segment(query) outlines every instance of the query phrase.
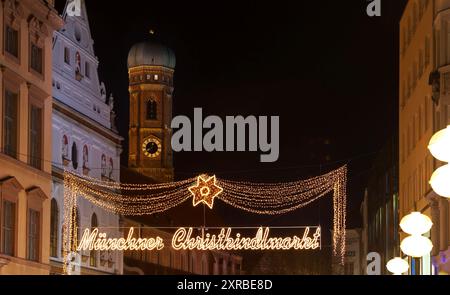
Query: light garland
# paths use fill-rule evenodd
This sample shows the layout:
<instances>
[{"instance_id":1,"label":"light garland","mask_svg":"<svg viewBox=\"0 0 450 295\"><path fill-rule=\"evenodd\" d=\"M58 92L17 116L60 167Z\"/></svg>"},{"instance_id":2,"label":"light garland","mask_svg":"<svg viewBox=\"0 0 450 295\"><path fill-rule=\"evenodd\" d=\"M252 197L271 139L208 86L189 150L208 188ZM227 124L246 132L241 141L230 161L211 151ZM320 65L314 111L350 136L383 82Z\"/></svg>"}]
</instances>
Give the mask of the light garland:
<instances>
[{"instance_id":1,"label":"light garland","mask_svg":"<svg viewBox=\"0 0 450 295\"><path fill-rule=\"evenodd\" d=\"M234 238L231 234L232 228L221 228L218 235L202 232L202 235L193 236L193 228L180 228L176 230L172 237L171 244L173 250L197 250L201 251L214 250L222 251L255 250L314 250L320 248L321 238L321 231L320 227L315 227L314 233L310 235L312 231L310 227L305 227L301 236L295 235L291 237L269 237L270 232L270 228L266 228L260 227L253 238L243 236L241 233L236 233ZM99 251L117 250L122 251L150 251L154 250L159 251L165 248L164 239L158 236L151 238L133 237L135 228L131 227L126 238L107 238L107 233L100 233L98 228L90 229L85 229L79 245L77 247L78 251L94 250Z\"/></svg>"},{"instance_id":2,"label":"light garland","mask_svg":"<svg viewBox=\"0 0 450 295\"><path fill-rule=\"evenodd\" d=\"M256 214L273 215L285 214L305 206L333 191L333 255L340 256L343 265L345 251L346 199L347 165L323 175L304 180L282 183L263 183L239 182L219 179L214 176L201 176L176 182L153 184L126 184L102 181L91 177L79 176L69 172L64 172L64 271L68 265L67 254L72 251L76 250L77 240L76 207L77 197L83 197L95 205L114 213L127 216L148 215L166 211L183 203L194 196L193 205L203 202L212 209L214 198L234 207ZM205 182L212 180L208 192L205 185L199 186L201 178ZM196 196L195 192L200 193L200 197ZM213 198L210 193L214 194Z\"/></svg>"}]
</instances>

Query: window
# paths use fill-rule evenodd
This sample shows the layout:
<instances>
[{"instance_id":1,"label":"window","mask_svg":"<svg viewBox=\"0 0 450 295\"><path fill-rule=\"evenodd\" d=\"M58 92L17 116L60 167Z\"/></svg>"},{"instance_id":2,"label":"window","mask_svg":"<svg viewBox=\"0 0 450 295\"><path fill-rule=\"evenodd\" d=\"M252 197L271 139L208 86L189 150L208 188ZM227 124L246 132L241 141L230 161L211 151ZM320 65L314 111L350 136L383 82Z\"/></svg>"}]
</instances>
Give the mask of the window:
<instances>
[{"instance_id":1,"label":"window","mask_svg":"<svg viewBox=\"0 0 450 295\"><path fill-rule=\"evenodd\" d=\"M18 31L7 25L6 24L5 33L5 51L17 58L19 57L19 35Z\"/></svg>"},{"instance_id":2,"label":"window","mask_svg":"<svg viewBox=\"0 0 450 295\"><path fill-rule=\"evenodd\" d=\"M90 78L90 64L87 62L85 62L85 76L88 78Z\"/></svg>"},{"instance_id":3,"label":"window","mask_svg":"<svg viewBox=\"0 0 450 295\"><path fill-rule=\"evenodd\" d=\"M156 120L157 118L157 102L151 99L147 101L147 116L146 114L147 120Z\"/></svg>"},{"instance_id":4,"label":"window","mask_svg":"<svg viewBox=\"0 0 450 295\"><path fill-rule=\"evenodd\" d=\"M70 49L67 47L65 47L64 50L64 61L65 63L70 65Z\"/></svg>"},{"instance_id":5,"label":"window","mask_svg":"<svg viewBox=\"0 0 450 295\"><path fill-rule=\"evenodd\" d=\"M159 80L159 77L156 73L154 76L154 80L157 81Z\"/></svg>"},{"instance_id":6,"label":"window","mask_svg":"<svg viewBox=\"0 0 450 295\"><path fill-rule=\"evenodd\" d=\"M40 224L40 212L32 209L29 209L28 220L28 254L27 259L35 261L39 261L39 246Z\"/></svg>"},{"instance_id":7,"label":"window","mask_svg":"<svg viewBox=\"0 0 450 295\"><path fill-rule=\"evenodd\" d=\"M16 215L16 204L12 202L8 201L3 201L2 236L2 253L10 256L14 256L15 242Z\"/></svg>"},{"instance_id":8,"label":"window","mask_svg":"<svg viewBox=\"0 0 450 295\"><path fill-rule=\"evenodd\" d=\"M90 266L95 267L97 267L97 251L91 250L90 253ZM97 215L94 213L93 212L91 219L91 231L95 228L99 227L98 226L98 222Z\"/></svg>"},{"instance_id":9,"label":"window","mask_svg":"<svg viewBox=\"0 0 450 295\"><path fill-rule=\"evenodd\" d=\"M74 169L77 169L78 167L78 152L76 143L73 143L72 148L72 165Z\"/></svg>"},{"instance_id":10,"label":"window","mask_svg":"<svg viewBox=\"0 0 450 295\"><path fill-rule=\"evenodd\" d=\"M43 73L43 49L39 47L34 44L31 44L31 46L30 51L31 49L30 64L31 68L38 73L41 74Z\"/></svg>"},{"instance_id":11,"label":"window","mask_svg":"<svg viewBox=\"0 0 450 295\"><path fill-rule=\"evenodd\" d=\"M42 109L36 106L31 105L30 112L29 133L30 131L29 140L30 140L29 147L29 164L33 167L37 169L41 169L42 149Z\"/></svg>"},{"instance_id":12,"label":"window","mask_svg":"<svg viewBox=\"0 0 450 295\"><path fill-rule=\"evenodd\" d=\"M59 214L58 205L56 199L53 198L51 201L51 214L50 235L50 253L51 257L57 257L58 255L58 228Z\"/></svg>"},{"instance_id":13,"label":"window","mask_svg":"<svg viewBox=\"0 0 450 295\"><path fill-rule=\"evenodd\" d=\"M18 133L18 94L7 90L5 91L4 120L4 128L3 132L4 136L4 153L12 157L17 158Z\"/></svg>"}]
</instances>

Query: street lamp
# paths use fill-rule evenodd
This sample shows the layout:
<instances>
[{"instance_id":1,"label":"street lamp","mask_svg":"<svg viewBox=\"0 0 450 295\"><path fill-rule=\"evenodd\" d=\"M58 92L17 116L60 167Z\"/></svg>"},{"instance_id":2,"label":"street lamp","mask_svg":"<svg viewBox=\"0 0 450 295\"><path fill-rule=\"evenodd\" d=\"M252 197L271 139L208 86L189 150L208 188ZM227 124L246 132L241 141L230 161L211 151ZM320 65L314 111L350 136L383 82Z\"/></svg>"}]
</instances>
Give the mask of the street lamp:
<instances>
[{"instance_id":1,"label":"street lamp","mask_svg":"<svg viewBox=\"0 0 450 295\"><path fill-rule=\"evenodd\" d=\"M431 178L430 180L430 184L435 192L439 195L446 198L450 198L450 167L448 164L439 168L433 173ZM450 145L449 148L450 150Z\"/></svg>"},{"instance_id":2,"label":"street lamp","mask_svg":"<svg viewBox=\"0 0 450 295\"><path fill-rule=\"evenodd\" d=\"M409 270L409 266L408 262L403 259L399 257L396 257L392 259L386 264L386 266L388 270L389 271L395 275L401 275Z\"/></svg>"},{"instance_id":3,"label":"street lamp","mask_svg":"<svg viewBox=\"0 0 450 295\"><path fill-rule=\"evenodd\" d=\"M435 134L431 139L428 147L432 155L437 159L443 162L450 163L450 124L447 128L440 131ZM450 166L447 164L437 169L433 174L430 180L430 184L435 192L439 195L443 197L450 198Z\"/></svg>"},{"instance_id":4,"label":"street lamp","mask_svg":"<svg viewBox=\"0 0 450 295\"><path fill-rule=\"evenodd\" d=\"M433 224L430 218L427 216L418 212L413 212L403 217L400 223L400 226L403 231L404 232L410 235L421 235L427 233L431 228Z\"/></svg>"},{"instance_id":5,"label":"street lamp","mask_svg":"<svg viewBox=\"0 0 450 295\"><path fill-rule=\"evenodd\" d=\"M430 239L421 235L411 235L413 236L406 237L401 243L400 247L403 252L404 253L409 256L417 258L422 257L426 255L432 251L433 245Z\"/></svg>"},{"instance_id":6,"label":"street lamp","mask_svg":"<svg viewBox=\"0 0 450 295\"><path fill-rule=\"evenodd\" d=\"M400 247L403 253L409 256L414 257L422 257L426 255L432 251L433 245L430 239L422 235L426 233L431 229L433 223L429 217L419 212L413 212L403 217L400 223L401 229L406 233L410 235L401 241Z\"/></svg>"},{"instance_id":7,"label":"street lamp","mask_svg":"<svg viewBox=\"0 0 450 295\"><path fill-rule=\"evenodd\" d=\"M428 148L432 155L437 159L443 162L450 162L450 125L445 129L441 130L434 135L433 136L430 141L429 144Z\"/></svg>"}]
</instances>

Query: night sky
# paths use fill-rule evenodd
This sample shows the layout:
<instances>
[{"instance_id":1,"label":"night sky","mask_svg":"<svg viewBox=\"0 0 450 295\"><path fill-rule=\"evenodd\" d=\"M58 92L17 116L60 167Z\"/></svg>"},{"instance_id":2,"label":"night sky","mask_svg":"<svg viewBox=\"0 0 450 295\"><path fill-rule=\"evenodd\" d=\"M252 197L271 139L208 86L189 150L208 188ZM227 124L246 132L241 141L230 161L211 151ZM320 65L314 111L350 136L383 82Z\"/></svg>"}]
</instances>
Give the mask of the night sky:
<instances>
[{"instance_id":1,"label":"night sky","mask_svg":"<svg viewBox=\"0 0 450 295\"><path fill-rule=\"evenodd\" d=\"M129 49L137 42L156 39L174 50L177 57L175 76L174 115L186 115L192 118L194 107L202 107L205 115L255 115L280 116L280 157L277 163L259 163L259 153L175 153L176 179L188 178L202 172L214 173L223 178L259 181L280 181L298 179L328 171L349 162L349 227L360 226L359 208L373 159L390 137L397 134L398 55L398 23L406 0L382 0L382 17L369 18L366 14L367 0L327 1L271 1L267 3L260 1L241 1L151 1L147 0L113 1L86 0L96 54L100 61L100 77L115 97L119 131L126 139L128 130L128 79L126 62ZM295 224L307 222L330 224L332 213L330 197L287 216L265 217L254 222ZM325 147L314 143L318 139L329 139L330 145ZM316 156L322 152L331 154L331 160L322 160ZM124 142L123 164L126 160L128 142ZM58 10L62 11L65 0L57 0ZM148 33L151 28L157 33L153 37Z\"/></svg>"}]
</instances>

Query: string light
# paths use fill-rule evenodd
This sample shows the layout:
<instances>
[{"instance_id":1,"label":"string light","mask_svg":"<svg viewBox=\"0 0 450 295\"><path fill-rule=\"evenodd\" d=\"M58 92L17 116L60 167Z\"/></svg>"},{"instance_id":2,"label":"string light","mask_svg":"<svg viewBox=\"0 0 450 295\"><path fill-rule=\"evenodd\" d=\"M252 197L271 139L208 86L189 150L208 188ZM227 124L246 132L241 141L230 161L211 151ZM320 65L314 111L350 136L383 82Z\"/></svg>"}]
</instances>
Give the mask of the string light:
<instances>
[{"instance_id":1,"label":"string light","mask_svg":"<svg viewBox=\"0 0 450 295\"><path fill-rule=\"evenodd\" d=\"M281 238L279 237L273 237L269 238L270 229L260 227L254 238L242 237L241 233L236 233L234 238L231 237L231 228L226 229L222 228L219 235L212 235L208 234L191 238L193 228L186 229L182 228L178 229L174 234L172 240L172 248L176 250L228 250L291 250L289 249L301 250L316 249L320 247L320 227L317 227L313 237L309 237L310 228L306 227L301 238L297 236Z\"/></svg>"},{"instance_id":2,"label":"string light","mask_svg":"<svg viewBox=\"0 0 450 295\"><path fill-rule=\"evenodd\" d=\"M201 203L203 203L211 209L213 208L214 198L218 196L219 194L223 192L223 188L216 184L216 177L215 175L211 177L198 176L196 185L189 187L188 189L193 196L193 205L194 207Z\"/></svg>"},{"instance_id":3,"label":"string light","mask_svg":"<svg viewBox=\"0 0 450 295\"><path fill-rule=\"evenodd\" d=\"M310 237L311 227L305 227L301 237L297 236L287 237L269 237L270 232L270 228L259 227L254 237L245 237L240 233L236 233L235 237L231 237L231 228L222 228L218 235L212 235L207 232L192 238L193 228L178 228L173 235L171 245L174 250L198 250L202 251L211 250L226 250L228 251L235 250L314 250L320 248L321 236L320 227L316 227L315 231ZM129 250L150 251L154 250L161 251L164 247L164 240L158 236L154 238L133 238L134 228L131 227L126 238L107 238L106 233L99 233L98 228L90 229L85 229L83 236L77 248L77 251L91 250L102 251L116 250L123 251Z\"/></svg>"},{"instance_id":4,"label":"string light","mask_svg":"<svg viewBox=\"0 0 450 295\"><path fill-rule=\"evenodd\" d=\"M159 236L155 238L133 238L134 228L130 227L127 238L106 238L106 233L99 233L98 228L95 228L91 231L89 228L85 229L83 236L77 248L78 251L85 250L94 250L99 251L117 250L121 251L132 250L162 250L164 247L163 239Z\"/></svg>"},{"instance_id":5,"label":"string light","mask_svg":"<svg viewBox=\"0 0 450 295\"><path fill-rule=\"evenodd\" d=\"M333 255L340 256L343 265L345 251L346 199L347 165L326 174L308 179L283 183L258 183L230 181L202 175L202 179L214 179L214 184L222 190L214 197L227 204L251 213L270 215L284 214L303 207L333 191ZM148 215L166 211L183 203L193 197L189 188L195 187L195 183L199 184L200 177L187 179L182 181L156 184L126 184L102 181L91 177L80 176L65 170L64 175L64 268L67 264L67 254L76 249L77 241L76 207L77 197L83 197L95 205L116 214L128 216ZM204 190L204 196L208 195ZM206 186L201 186L200 190Z\"/></svg>"}]
</instances>

